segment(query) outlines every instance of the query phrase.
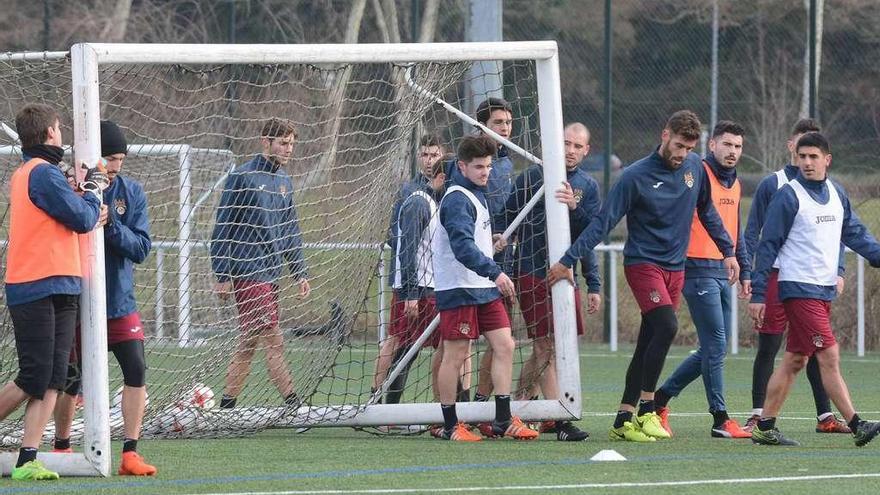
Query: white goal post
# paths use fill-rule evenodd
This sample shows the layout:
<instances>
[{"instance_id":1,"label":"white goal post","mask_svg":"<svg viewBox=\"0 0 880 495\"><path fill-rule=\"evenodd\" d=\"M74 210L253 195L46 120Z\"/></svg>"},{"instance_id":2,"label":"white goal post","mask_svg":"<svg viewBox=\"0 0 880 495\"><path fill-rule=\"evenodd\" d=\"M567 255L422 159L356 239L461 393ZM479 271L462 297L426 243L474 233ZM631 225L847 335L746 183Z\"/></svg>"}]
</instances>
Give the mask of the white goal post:
<instances>
[{"instance_id":1,"label":"white goal post","mask_svg":"<svg viewBox=\"0 0 880 495\"><path fill-rule=\"evenodd\" d=\"M104 65L195 64L332 64L387 63L402 65L422 62L533 61L540 112L540 146L545 184L559 184L566 180L559 65L557 47L554 41L532 42L308 45L101 44L81 42L70 49L75 161L94 165L100 157L101 82L99 68ZM83 390L85 403L84 454L65 455L39 454L48 467L65 475L106 476L110 474L110 445L108 372L103 237L98 231L83 237L84 292L81 301L81 320L83 331ZM552 289L556 365L560 394L560 400L513 401L512 412L524 420L577 419L581 417L582 401L573 286L568 283L558 283ZM272 426L320 426L316 420L336 426L363 426L443 423L441 411L437 403L375 404L344 406L303 406ZM568 206L556 201L546 201L548 255L551 262L560 259L570 242ZM457 408L460 419L467 422L492 421L495 411L492 403L464 403ZM8 453L0 457L0 470L9 474L13 460ZM227 410L205 411L209 415L224 415ZM181 186L180 198L191 193ZM189 218L189 212L180 211L180 219ZM187 284L181 280L181 290L186 294ZM247 407L235 411L246 416ZM190 204L190 195L179 207ZM189 321L180 321L181 325L188 328Z\"/></svg>"}]
</instances>

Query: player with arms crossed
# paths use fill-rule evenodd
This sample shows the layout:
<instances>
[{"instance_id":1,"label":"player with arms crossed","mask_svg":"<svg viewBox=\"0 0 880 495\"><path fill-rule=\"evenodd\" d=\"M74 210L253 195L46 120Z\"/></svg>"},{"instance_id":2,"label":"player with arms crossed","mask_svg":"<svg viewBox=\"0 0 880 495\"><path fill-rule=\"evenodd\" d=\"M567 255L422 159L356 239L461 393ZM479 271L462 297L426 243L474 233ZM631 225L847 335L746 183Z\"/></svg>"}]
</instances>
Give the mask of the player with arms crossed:
<instances>
[{"instance_id":1,"label":"player with arms crossed","mask_svg":"<svg viewBox=\"0 0 880 495\"><path fill-rule=\"evenodd\" d=\"M782 302L778 298L777 282L778 274L778 267L775 263L767 282L767 291L765 295L765 317L761 326L756 328L758 339L758 347L753 365L752 396L753 409L751 417L747 420L744 430L751 432L761 415L766 395L767 385L774 368L774 361L782 344L783 336L788 322ZM790 163L783 168L767 176L760 182L754 195L744 235L748 252L752 258L757 248L759 239L766 217L767 208L774 195L786 184L798 175L796 144L800 137L808 132L821 132L820 126L814 119L800 119L795 125L787 144L791 158ZM817 416L816 433L850 433L849 427L833 415L829 398L822 383L818 361L815 355L809 359L806 369L806 374L812 390ZM843 289L843 278L845 259L845 252L841 248L838 272L838 295Z\"/></svg>"},{"instance_id":2,"label":"player with arms crossed","mask_svg":"<svg viewBox=\"0 0 880 495\"><path fill-rule=\"evenodd\" d=\"M32 104L22 108L16 115L16 129L21 141L23 163L12 175L10 183L10 218L5 280L6 300L13 326L19 368L17 376L0 390L0 419L5 419L25 401L24 430L18 457L11 478L15 480L51 480L60 478L58 473L48 470L36 457L44 430L53 412L58 392L65 386L69 356L77 320L82 277L78 233L89 232L106 221L106 208L102 207L101 191L107 187L107 175L98 168L89 169L80 188L86 191L82 196L74 192L59 166L64 154L59 115L48 105Z\"/></svg>"},{"instance_id":3,"label":"player with arms crossed","mask_svg":"<svg viewBox=\"0 0 880 495\"><path fill-rule=\"evenodd\" d=\"M770 202L757 251L749 313L757 325L761 326L766 315L765 297L768 291L772 266L778 260L778 290L789 324L786 347L782 362L770 378L762 416L752 431L752 442L767 445L797 446L799 442L786 438L776 427L777 417L798 373L805 367L810 356L817 356L824 388L847 422L857 446L863 446L875 438L880 431L880 422L863 421L854 409L847 386L840 372L839 348L830 323L831 304L837 295L839 252L842 243L867 259L872 267L880 267L880 244L867 230L853 210L846 192L826 175L832 159L829 141L819 132L809 132L800 137L795 147L800 174L781 189Z\"/></svg>"},{"instance_id":4,"label":"player with arms crossed","mask_svg":"<svg viewBox=\"0 0 880 495\"><path fill-rule=\"evenodd\" d=\"M144 334L134 295L133 267L145 260L151 248L146 196L141 185L136 181L120 174L127 152L127 144L121 129L113 121L101 121L101 153L106 164L110 185L103 195L104 204L108 206L108 220L104 228L107 306L108 349L113 352L122 372L124 385L121 402L124 430L122 459L118 475L155 475L157 471L155 467L146 463L136 450L143 420L146 397L145 377ZM68 382L56 405L54 452L72 452L70 445L70 433L75 410L75 399L80 390L82 364L77 345L71 352L71 364L68 370Z\"/></svg>"},{"instance_id":5,"label":"player with arms crossed","mask_svg":"<svg viewBox=\"0 0 880 495\"><path fill-rule=\"evenodd\" d=\"M586 256L623 217L627 217L628 236L624 249L625 274L643 316L635 351L627 371L625 390L614 424L609 433L610 439L640 442L649 442L670 437L655 409L654 394L668 350L677 331L675 310L678 306L684 279L683 272L694 210L722 254L724 269L728 271L728 281L733 284L738 277L739 267L734 256L734 247L711 200L706 173L699 156L691 152L700 137L700 121L692 111L684 110L672 114L661 133L661 143L653 153L626 168L610 192L598 216L594 218L561 259L550 268L547 281L551 285L563 279L573 280L571 268L577 260ZM638 416L632 418L638 403Z\"/></svg>"},{"instance_id":6,"label":"player with arms crossed","mask_svg":"<svg viewBox=\"0 0 880 495\"><path fill-rule=\"evenodd\" d=\"M492 220L486 203L485 192L496 147L495 141L485 136L468 136L462 139L457 151L459 173L447 189L439 210L440 222L432 242L436 302L440 313L440 330L444 349L437 382L444 421L443 438L455 441L480 441L480 437L470 432L464 424L458 422L456 410L457 385L461 366L469 353L470 341L483 334L494 352L491 370L495 390L496 416L492 426L494 436L503 436L518 439L535 439L539 434L525 426L519 418L511 416L510 395L514 341L511 335L509 318L501 297L513 298L516 290L510 279L493 260Z\"/></svg>"},{"instance_id":7,"label":"player with arms crossed","mask_svg":"<svg viewBox=\"0 0 880 495\"><path fill-rule=\"evenodd\" d=\"M679 395L683 389L702 375L705 392L713 422L710 435L717 438L750 438L750 433L743 430L737 422L729 417L724 396L723 376L724 362L732 321L732 293L728 280L728 274L722 263L722 255L694 212L685 268L685 280L682 292L697 330L699 348L685 359L655 393L655 404L663 426L672 434L668 421L670 399ZM740 230L740 211L741 187L736 172L736 166L742 154L744 129L741 125L730 121L719 121L713 130L709 145L710 152L703 160L712 201L724 224L726 231L735 242L737 259L740 266L741 298L750 295L750 262Z\"/></svg>"},{"instance_id":8,"label":"player with arms crossed","mask_svg":"<svg viewBox=\"0 0 880 495\"><path fill-rule=\"evenodd\" d=\"M283 335L279 327L278 281L282 275L282 266L286 263L299 286L299 299L307 297L311 291L302 250L302 238L294 201L292 179L283 168L290 161L296 137L296 130L292 122L272 117L264 123L260 136L261 153L229 174L221 197L211 243L212 268L217 279L214 290L223 300L233 295L237 306L241 333L237 348L227 370L225 391L220 404L220 408L233 408L246 380L257 345L262 341L270 378L288 406L297 407L300 401L294 390L293 381L285 361Z\"/></svg>"}]
</instances>

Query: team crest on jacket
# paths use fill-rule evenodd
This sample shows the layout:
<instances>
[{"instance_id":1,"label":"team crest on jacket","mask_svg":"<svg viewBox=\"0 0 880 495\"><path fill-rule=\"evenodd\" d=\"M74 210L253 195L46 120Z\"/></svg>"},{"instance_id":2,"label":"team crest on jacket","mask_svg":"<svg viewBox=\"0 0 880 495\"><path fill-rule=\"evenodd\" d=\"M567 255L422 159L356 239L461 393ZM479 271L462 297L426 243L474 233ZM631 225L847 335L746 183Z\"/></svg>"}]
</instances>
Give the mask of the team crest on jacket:
<instances>
[{"instance_id":1,"label":"team crest on jacket","mask_svg":"<svg viewBox=\"0 0 880 495\"><path fill-rule=\"evenodd\" d=\"M470 332L470 327L469 322L461 322L459 326L459 331L464 335L468 335Z\"/></svg>"},{"instance_id":2,"label":"team crest on jacket","mask_svg":"<svg viewBox=\"0 0 880 495\"><path fill-rule=\"evenodd\" d=\"M813 343L814 346L818 348L823 348L824 346L824 340L822 336L817 334L815 335L814 335L812 339Z\"/></svg>"},{"instance_id":3,"label":"team crest on jacket","mask_svg":"<svg viewBox=\"0 0 880 495\"><path fill-rule=\"evenodd\" d=\"M658 290L655 289L650 292L649 296L651 301L656 304L660 302L661 298L660 294Z\"/></svg>"},{"instance_id":4,"label":"team crest on jacket","mask_svg":"<svg viewBox=\"0 0 880 495\"><path fill-rule=\"evenodd\" d=\"M692 188L694 185L694 179L693 175L691 171L687 171L684 175L684 181L688 188Z\"/></svg>"},{"instance_id":5,"label":"team crest on jacket","mask_svg":"<svg viewBox=\"0 0 880 495\"><path fill-rule=\"evenodd\" d=\"M118 198L114 200L114 208L117 214L121 216L122 215L126 212L127 208L125 200L121 198Z\"/></svg>"},{"instance_id":6,"label":"team crest on jacket","mask_svg":"<svg viewBox=\"0 0 880 495\"><path fill-rule=\"evenodd\" d=\"M584 193L582 189L574 189L573 192L575 202L578 203L582 200Z\"/></svg>"}]
</instances>

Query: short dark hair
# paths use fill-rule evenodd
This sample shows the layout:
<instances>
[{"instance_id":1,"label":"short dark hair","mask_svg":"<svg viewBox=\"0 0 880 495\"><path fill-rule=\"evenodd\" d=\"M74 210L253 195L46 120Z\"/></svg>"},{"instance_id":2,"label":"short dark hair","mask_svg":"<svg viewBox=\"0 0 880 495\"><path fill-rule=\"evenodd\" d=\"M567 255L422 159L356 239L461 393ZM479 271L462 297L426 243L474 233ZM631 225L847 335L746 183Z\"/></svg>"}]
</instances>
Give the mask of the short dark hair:
<instances>
[{"instance_id":1,"label":"short dark hair","mask_svg":"<svg viewBox=\"0 0 880 495\"><path fill-rule=\"evenodd\" d=\"M791 135L792 136L803 134L810 132L821 132L821 127L818 121L812 118L805 118L797 121L792 130Z\"/></svg>"},{"instance_id":2,"label":"short dark hair","mask_svg":"<svg viewBox=\"0 0 880 495\"><path fill-rule=\"evenodd\" d=\"M726 133L729 133L736 136L744 136L745 130L743 126L733 121L726 120L722 120L717 122L713 130L712 137L714 139Z\"/></svg>"},{"instance_id":3,"label":"short dark hair","mask_svg":"<svg viewBox=\"0 0 880 495\"><path fill-rule=\"evenodd\" d=\"M46 143L48 136L48 128L53 127L60 119L58 113L50 106L43 104L29 104L22 108L16 115L15 120L16 128L22 148L28 148Z\"/></svg>"},{"instance_id":4,"label":"short dark hair","mask_svg":"<svg viewBox=\"0 0 880 495\"><path fill-rule=\"evenodd\" d=\"M502 98L493 97L489 97L478 106L475 113L476 115L476 120L480 123L485 125L488 121L492 112L496 110L503 110L512 114L512 108L508 102Z\"/></svg>"},{"instance_id":5,"label":"short dark hair","mask_svg":"<svg viewBox=\"0 0 880 495\"><path fill-rule=\"evenodd\" d=\"M665 128L669 130L673 134L678 135L689 140L695 140L700 138L701 130L701 123L698 117L693 111L687 110L680 110L671 115L667 121Z\"/></svg>"},{"instance_id":6,"label":"short dark hair","mask_svg":"<svg viewBox=\"0 0 880 495\"><path fill-rule=\"evenodd\" d=\"M470 135L464 137L459 144L457 151L458 160L465 162L469 162L476 158L482 158L488 156L494 156L497 150L497 146L494 140L487 136L483 135Z\"/></svg>"},{"instance_id":7,"label":"short dark hair","mask_svg":"<svg viewBox=\"0 0 880 495\"><path fill-rule=\"evenodd\" d=\"M446 166L448 162L445 160L441 159L434 162L431 169L430 177L433 178L437 177L440 173L446 173Z\"/></svg>"},{"instance_id":8,"label":"short dark hair","mask_svg":"<svg viewBox=\"0 0 880 495\"><path fill-rule=\"evenodd\" d=\"M800 137L796 146L796 151L803 147L817 147L825 154L830 154L831 152L830 144L827 138L822 134L818 132L807 132Z\"/></svg>"},{"instance_id":9,"label":"short dark hair","mask_svg":"<svg viewBox=\"0 0 880 495\"><path fill-rule=\"evenodd\" d=\"M421 147L430 147L435 146L441 148L443 151L444 147L442 140L438 134L434 133L426 133L420 138L419 145Z\"/></svg>"},{"instance_id":10,"label":"short dark hair","mask_svg":"<svg viewBox=\"0 0 880 495\"><path fill-rule=\"evenodd\" d=\"M295 139L297 136L296 127L292 121L273 117L265 121L261 131L261 137L270 138L282 138L291 135L293 135Z\"/></svg>"}]
</instances>

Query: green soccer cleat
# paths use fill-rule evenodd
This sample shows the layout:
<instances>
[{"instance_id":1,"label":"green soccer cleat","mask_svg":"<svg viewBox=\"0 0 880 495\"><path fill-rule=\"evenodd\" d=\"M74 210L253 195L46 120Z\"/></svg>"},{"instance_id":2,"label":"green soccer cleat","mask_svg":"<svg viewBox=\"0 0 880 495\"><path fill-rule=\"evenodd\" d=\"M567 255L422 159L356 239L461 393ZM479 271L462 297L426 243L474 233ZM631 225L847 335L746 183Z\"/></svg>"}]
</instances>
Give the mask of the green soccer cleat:
<instances>
[{"instance_id":1,"label":"green soccer cleat","mask_svg":"<svg viewBox=\"0 0 880 495\"><path fill-rule=\"evenodd\" d=\"M655 412L650 412L636 417L636 422L643 433L648 436L659 439L666 439L671 438L671 434L663 427L660 416Z\"/></svg>"},{"instance_id":2,"label":"green soccer cleat","mask_svg":"<svg viewBox=\"0 0 880 495\"><path fill-rule=\"evenodd\" d=\"M58 473L48 470L40 461L34 460L13 469L11 476L12 480L56 480L60 477Z\"/></svg>"},{"instance_id":3,"label":"green soccer cleat","mask_svg":"<svg viewBox=\"0 0 880 495\"><path fill-rule=\"evenodd\" d=\"M609 438L613 441L625 441L645 443L650 442L656 442L655 438L647 435L641 431L638 427L631 422L627 421L619 428L612 428L609 432Z\"/></svg>"},{"instance_id":4,"label":"green soccer cleat","mask_svg":"<svg viewBox=\"0 0 880 495\"><path fill-rule=\"evenodd\" d=\"M880 432L880 422L859 421L854 432L855 445L859 447L864 446L875 438Z\"/></svg>"},{"instance_id":5,"label":"green soccer cleat","mask_svg":"<svg viewBox=\"0 0 880 495\"><path fill-rule=\"evenodd\" d=\"M761 430L757 427L752 430L752 434L751 438L753 443L764 445L789 446L800 446L799 442L786 438L776 427L769 430Z\"/></svg>"}]
</instances>

